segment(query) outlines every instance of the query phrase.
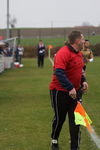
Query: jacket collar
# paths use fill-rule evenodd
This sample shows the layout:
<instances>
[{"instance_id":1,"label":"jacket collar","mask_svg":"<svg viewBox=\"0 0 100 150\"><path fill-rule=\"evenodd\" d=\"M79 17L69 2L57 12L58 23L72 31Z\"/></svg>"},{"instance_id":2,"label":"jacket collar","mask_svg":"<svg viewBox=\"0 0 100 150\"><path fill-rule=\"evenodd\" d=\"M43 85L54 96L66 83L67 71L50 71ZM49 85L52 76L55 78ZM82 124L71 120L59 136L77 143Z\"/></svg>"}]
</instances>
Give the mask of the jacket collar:
<instances>
[{"instance_id":1,"label":"jacket collar","mask_svg":"<svg viewBox=\"0 0 100 150\"><path fill-rule=\"evenodd\" d=\"M79 51L77 51L68 43L67 45L70 50L71 51L77 54Z\"/></svg>"}]
</instances>

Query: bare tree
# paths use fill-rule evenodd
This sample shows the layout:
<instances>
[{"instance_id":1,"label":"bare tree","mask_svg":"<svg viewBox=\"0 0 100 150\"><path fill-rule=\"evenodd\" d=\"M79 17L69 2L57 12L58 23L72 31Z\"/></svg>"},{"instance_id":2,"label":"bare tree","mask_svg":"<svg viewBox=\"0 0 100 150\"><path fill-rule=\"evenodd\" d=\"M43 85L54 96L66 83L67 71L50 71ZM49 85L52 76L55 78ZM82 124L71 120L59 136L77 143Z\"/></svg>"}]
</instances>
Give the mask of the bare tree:
<instances>
[{"instance_id":1,"label":"bare tree","mask_svg":"<svg viewBox=\"0 0 100 150\"><path fill-rule=\"evenodd\" d=\"M83 26L91 26L91 24L90 23L86 21L87 22L83 22L82 25Z\"/></svg>"},{"instance_id":2,"label":"bare tree","mask_svg":"<svg viewBox=\"0 0 100 150\"><path fill-rule=\"evenodd\" d=\"M14 17L10 19L10 24L11 28L15 28L15 24L17 23L17 19Z\"/></svg>"},{"instance_id":3,"label":"bare tree","mask_svg":"<svg viewBox=\"0 0 100 150\"><path fill-rule=\"evenodd\" d=\"M9 24L11 28L10 31L10 37L14 36L13 35L13 30L15 27L16 22L17 24L17 19L14 17L10 18L12 17L10 15Z\"/></svg>"}]
</instances>

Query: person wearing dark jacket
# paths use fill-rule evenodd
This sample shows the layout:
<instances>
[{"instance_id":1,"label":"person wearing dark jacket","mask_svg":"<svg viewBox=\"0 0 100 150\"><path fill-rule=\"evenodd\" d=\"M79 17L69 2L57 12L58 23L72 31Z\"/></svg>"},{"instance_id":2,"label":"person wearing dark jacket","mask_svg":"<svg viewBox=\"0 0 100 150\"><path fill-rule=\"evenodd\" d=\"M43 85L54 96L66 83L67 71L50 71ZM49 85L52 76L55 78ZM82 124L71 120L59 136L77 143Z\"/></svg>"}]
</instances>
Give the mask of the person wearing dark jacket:
<instances>
[{"instance_id":1,"label":"person wearing dark jacket","mask_svg":"<svg viewBox=\"0 0 100 150\"><path fill-rule=\"evenodd\" d=\"M45 46L42 41L43 40L40 40L37 48L38 52L38 67L43 67L44 66L44 62L45 50Z\"/></svg>"},{"instance_id":2,"label":"person wearing dark jacket","mask_svg":"<svg viewBox=\"0 0 100 150\"><path fill-rule=\"evenodd\" d=\"M69 40L69 44L66 45L59 50L55 55L54 60L54 64L53 71L52 80L50 84L50 94L51 98L52 106L54 110L54 117L52 125L52 132L51 136L52 140L52 150L59 150L59 148L58 141L63 124L66 118L67 113L68 113L69 123L70 141L71 140L70 150L79 150L80 136L80 125L75 125L74 111L77 104L77 100L80 100L80 97L78 95L80 87L82 86L83 91L85 91L88 89L88 85L84 76L82 73L82 71L84 66L83 57L82 59L82 54L80 51L83 49L84 41L85 43L83 34L79 31L73 31L69 34L68 38Z\"/></svg>"},{"instance_id":3,"label":"person wearing dark jacket","mask_svg":"<svg viewBox=\"0 0 100 150\"><path fill-rule=\"evenodd\" d=\"M3 48L3 55L6 57L11 57L13 52L13 50L14 49L10 48L9 43L5 42L5 44Z\"/></svg>"},{"instance_id":4,"label":"person wearing dark jacket","mask_svg":"<svg viewBox=\"0 0 100 150\"><path fill-rule=\"evenodd\" d=\"M0 55L3 55L3 50L5 43L1 41L0 42Z\"/></svg>"}]
</instances>

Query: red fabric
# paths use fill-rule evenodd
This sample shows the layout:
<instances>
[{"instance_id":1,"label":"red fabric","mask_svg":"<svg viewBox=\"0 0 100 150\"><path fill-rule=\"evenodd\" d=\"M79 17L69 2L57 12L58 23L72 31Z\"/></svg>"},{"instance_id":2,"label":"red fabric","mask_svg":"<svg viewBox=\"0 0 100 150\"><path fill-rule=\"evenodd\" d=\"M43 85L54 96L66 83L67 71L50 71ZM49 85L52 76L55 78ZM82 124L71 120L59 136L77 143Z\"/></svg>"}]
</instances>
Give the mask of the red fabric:
<instances>
[{"instance_id":1,"label":"red fabric","mask_svg":"<svg viewBox=\"0 0 100 150\"><path fill-rule=\"evenodd\" d=\"M76 53L72 51L66 46L63 47L55 54L54 63L53 71L55 71L56 68L59 68L64 69L67 77L73 85L77 91L79 89L81 80L82 73L82 69L84 65L82 56L81 52ZM57 90L66 91L60 84L60 83L57 79L56 75L54 73L52 77L52 82L50 84L50 90L53 90L55 87Z\"/></svg>"}]
</instances>

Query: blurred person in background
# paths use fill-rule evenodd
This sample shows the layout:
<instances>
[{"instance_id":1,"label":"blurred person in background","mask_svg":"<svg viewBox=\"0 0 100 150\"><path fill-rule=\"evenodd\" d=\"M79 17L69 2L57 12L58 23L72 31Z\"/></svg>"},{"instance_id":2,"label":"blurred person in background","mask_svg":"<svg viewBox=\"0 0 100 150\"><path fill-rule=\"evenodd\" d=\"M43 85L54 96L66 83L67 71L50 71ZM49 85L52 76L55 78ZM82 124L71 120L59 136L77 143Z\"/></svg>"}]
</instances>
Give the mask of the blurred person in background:
<instances>
[{"instance_id":1,"label":"blurred person in background","mask_svg":"<svg viewBox=\"0 0 100 150\"><path fill-rule=\"evenodd\" d=\"M22 47L23 46L17 45L15 53L15 60L17 63L18 61L20 65L22 62L22 58L24 50L24 48Z\"/></svg>"},{"instance_id":2,"label":"blurred person in background","mask_svg":"<svg viewBox=\"0 0 100 150\"><path fill-rule=\"evenodd\" d=\"M0 42L0 55L3 55L3 50L5 43L1 41Z\"/></svg>"},{"instance_id":3,"label":"blurred person in background","mask_svg":"<svg viewBox=\"0 0 100 150\"><path fill-rule=\"evenodd\" d=\"M19 52L18 45L16 46L15 55L15 62L19 62Z\"/></svg>"},{"instance_id":4,"label":"blurred person in background","mask_svg":"<svg viewBox=\"0 0 100 150\"><path fill-rule=\"evenodd\" d=\"M12 55L12 50L9 45L9 43L5 42L3 49L3 53L5 57L11 57Z\"/></svg>"},{"instance_id":5,"label":"blurred person in background","mask_svg":"<svg viewBox=\"0 0 100 150\"><path fill-rule=\"evenodd\" d=\"M81 50L83 57L84 62L85 66L84 64L84 70L86 70L86 66L88 62L93 62L94 57L93 54L92 50L90 48L90 44L89 40L85 40L84 47L82 51Z\"/></svg>"},{"instance_id":6,"label":"blurred person in background","mask_svg":"<svg viewBox=\"0 0 100 150\"><path fill-rule=\"evenodd\" d=\"M18 45L18 53L19 57L18 55L19 59L19 63L22 64L22 58L24 50L24 48L20 45Z\"/></svg>"},{"instance_id":7,"label":"blurred person in background","mask_svg":"<svg viewBox=\"0 0 100 150\"><path fill-rule=\"evenodd\" d=\"M42 40L40 40L38 46L37 45L38 55L38 67L43 67L44 66L44 62L45 50L45 46Z\"/></svg>"}]
</instances>

